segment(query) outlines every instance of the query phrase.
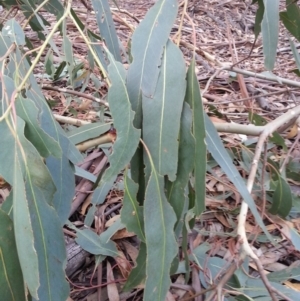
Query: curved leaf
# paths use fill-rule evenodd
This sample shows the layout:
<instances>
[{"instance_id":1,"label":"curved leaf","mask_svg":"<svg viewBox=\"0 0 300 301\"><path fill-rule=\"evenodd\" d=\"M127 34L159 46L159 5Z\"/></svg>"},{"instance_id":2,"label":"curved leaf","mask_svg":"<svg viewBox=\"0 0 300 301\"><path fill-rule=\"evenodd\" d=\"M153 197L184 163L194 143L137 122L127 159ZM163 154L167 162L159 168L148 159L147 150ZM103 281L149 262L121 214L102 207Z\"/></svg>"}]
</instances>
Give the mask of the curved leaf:
<instances>
[{"instance_id":1,"label":"curved leaf","mask_svg":"<svg viewBox=\"0 0 300 301\"><path fill-rule=\"evenodd\" d=\"M245 201L248 205L257 223L261 228L264 232L270 241L274 241L273 240L266 228L259 213L258 212L255 204L253 199L248 190L240 174L234 165L233 166L232 160L224 147L220 138L213 124L205 112L205 117L206 139L207 147L209 151L220 166L226 174L230 180L235 186Z\"/></svg>"},{"instance_id":2,"label":"curved leaf","mask_svg":"<svg viewBox=\"0 0 300 301\"><path fill-rule=\"evenodd\" d=\"M103 176L103 181L107 182L121 171L130 161L135 152L139 142L140 135L140 131L135 128L132 123L134 116L125 83L125 77L126 75L125 70L121 63L115 61L111 54L108 53L110 64L108 68L109 76L111 80L112 84L108 92L108 101L110 106L110 110L114 121L114 126L117 132L117 138L113 146L113 151L109 158L110 165Z\"/></svg>"}]
</instances>

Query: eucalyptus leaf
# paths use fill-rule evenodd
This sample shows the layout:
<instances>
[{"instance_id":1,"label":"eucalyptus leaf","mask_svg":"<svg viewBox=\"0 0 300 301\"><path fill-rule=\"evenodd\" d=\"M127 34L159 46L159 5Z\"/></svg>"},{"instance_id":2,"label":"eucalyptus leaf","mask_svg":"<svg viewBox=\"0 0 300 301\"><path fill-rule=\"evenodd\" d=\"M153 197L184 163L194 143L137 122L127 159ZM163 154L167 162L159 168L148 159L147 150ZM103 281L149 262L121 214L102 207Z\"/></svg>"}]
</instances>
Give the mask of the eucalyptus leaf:
<instances>
[{"instance_id":1,"label":"eucalyptus leaf","mask_svg":"<svg viewBox=\"0 0 300 301\"><path fill-rule=\"evenodd\" d=\"M205 196L206 160L206 156L205 129L203 107L201 95L199 86L197 78L195 72L195 59L193 58L189 67L187 75L187 88L186 92L185 101L189 103L193 113L193 121L192 132L194 136L195 140L195 152L194 171L195 183L194 187L195 191L195 214L200 215L204 211L205 207Z\"/></svg>"},{"instance_id":2,"label":"eucalyptus leaf","mask_svg":"<svg viewBox=\"0 0 300 301\"><path fill-rule=\"evenodd\" d=\"M273 70L275 62L277 45L278 41L279 27L279 0L264 0L264 14L261 26L263 42L263 46L264 60L265 68L270 71Z\"/></svg>"},{"instance_id":3,"label":"eucalyptus leaf","mask_svg":"<svg viewBox=\"0 0 300 301\"><path fill-rule=\"evenodd\" d=\"M284 178L280 177L279 177L273 197L273 200L271 208L269 210L270 213L274 214L278 214L284 218L288 215L292 207L292 195L291 190L289 185Z\"/></svg>"},{"instance_id":4,"label":"eucalyptus leaf","mask_svg":"<svg viewBox=\"0 0 300 301\"><path fill-rule=\"evenodd\" d=\"M247 189L244 181L234 165L233 164L231 159L223 145L218 134L209 117L205 114L206 141L208 150L219 164L228 177L236 187L246 203L247 203L255 219L258 224L262 229L271 242L273 240L266 228L259 213L258 212L256 206L252 197Z\"/></svg>"},{"instance_id":5,"label":"eucalyptus leaf","mask_svg":"<svg viewBox=\"0 0 300 301\"><path fill-rule=\"evenodd\" d=\"M1 151L1 155L6 156L5 160L0 160L0 173L13 187L13 217L18 254L25 281L32 296L36 299L48 300L59 299L66 299L69 293L69 288L65 278L62 262L64 262L66 257L64 242L60 222L56 213L50 205L55 189L51 176L44 163L36 150L24 135L25 122L17 117L16 122L17 128L15 137L11 132L4 121L0 123L0 129L2 133L7 133L1 138L5 140L4 147ZM6 155L8 151L13 153L13 156Z\"/></svg>"},{"instance_id":6,"label":"eucalyptus leaf","mask_svg":"<svg viewBox=\"0 0 300 301\"><path fill-rule=\"evenodd\" d=\"M161 70L158 80L156 89L153 95L149 98L145 95L143 95L142 105L143 109L143 133L144 141L147 145L157 171L161 175L167 175L170 180L174 181L176 177L178 158L178 140L180 120L186 87L185 74L185 64L182 53L176 45L169 41L163 55ZM148 163L146 161L146 167L150 168Z\"/></svg>"},{"instance_id":7,"label":"eucalyptus leaf","mask_svg":"<svg viewBox=\"0 0 300 301\"><path fill-rule=\"evenodd\" d=\"M121 221L125 224L128 231L136 233L141 241L145 242L144 225L143 207L139 206L138 201L137 203L136 197L138 189L138 185L128 177L128 173L126 173L124 177L124 181L125 193L123 201L123 206L121 212Z\"/></svg>"},{"instance_id":8,"label":"eucalyptus leaf","mask_svg":"<svg viewBox=\"0 0 300 301\"><path fill-rule=\"evenodd\" d=\"M101 236L97 235L96 233L89 229L79 230L78 228L76 231L77 235L76 242L85 250L95 255L101 255L110 256L114 257L119 255L118 254L115 244L111 241L106 241L106 239Z\"/></svg>"},{"instance_id":9,"label":"eucalyptus leaf","mask_svg":"<svg viewBox=\"0 0 300 301\"><path fill-rule=\"evenodd\" d=\"M111 128L111 124L107 123L97 122L95 123L87 124L72 130L67 133L67 136L69 139L73 144L77 144L82 143L82 142L93 138L98 137L106 132Z\"/></svg>"},{"instance_id":10,"label":"eucalyptus leaf","mask_svg":"<svg viewBox=\"0 0 300 301\"><path fill-rule=\"evenodd\" d=\"M25 290L22 271L18 257L15 240L14 232L13 223L9 217L5 212L0 209L0 272L0 276L1 298L6 301L25 301Z\"/></svg>"},{"instance_id":11,"label":"eucalyptus leaf","mask_svg":"<svg viewBox=\"0 0 300 301\"><path fill-rule=\"evenodd\" d=\"M114 120L114 126L117 132L117 138L113 146L113 151L109 158L110 165L103 176L103 181L105 182L109 181L119 173L130 161L138 145L140 137L140 130L136 129L133 125L134 112L132 110L130 101L125 82L126 73L122 64L114 60L113 56L108 52L110 64L108 68L109 76L111 80L112 84L108 92L108 100L112 116Z\"/></svg>"},{"instance_id":12,"label":"eucalyptus leaf","mask_svg":"<svg viewBox=\"0 0 300 301\"><path fill-rule=\"evenodd\" d=\"M280 12L280 18L283 23L290 33L299 41L300 41L300 9L297 3L296 3L292 0L287 0L286 3L286 11L284 12Z\"/></svg>"},{"instance_id":13,"label":"eucalyptus leaf","mask_svg":"<svg viewBox=\"0 0 300 301\"><path fill-rule=\"evenodd\" d=\"M92 4L95 12L96 12L96 17L97 23L101 36L104 40L110 52L113 56L115 60L121 62L121 58L119 45L119 41L116 30L114 24L108 0L91 0Z\"/></svg>"},{"instance_id":14,"label":"eucalyptus leaf","mask_svg":"<svg viewBox=\"0 0 300 301\"><path fill-rule=\"evenodd\" d=\"M181 122L179 138L178 164L177 169L177 176L175 182L168 181L166 184L167 193L167 197L176 214L177 218L177 223L180 219L183 211L185 200L187 197L185 189L189 180L189 176L192 171L194 166L195 148L195 140L191 132L192 126L192 112L188 104L185 101L183 108L181 119Z\"/></svg>"},{"instance_id":15,"label":"eucalyptus leaf","mask_svg":"<svg viewBox=\"0 0 300 301\"><path fill-rule=\"evenodd\" d=\"M158 174L150 157L151 167L152 168L148 184L147 185L144 206L144 220L147 251L146 274L146 280L143 300L148 301L156 300L159 301L164 301L171 283L170 278L170 272L171 264L177 252L177 245L174 233L174 227L176 220L175 212L168 202L164 192L164 178Z\"/></svg>"}]
</instances>

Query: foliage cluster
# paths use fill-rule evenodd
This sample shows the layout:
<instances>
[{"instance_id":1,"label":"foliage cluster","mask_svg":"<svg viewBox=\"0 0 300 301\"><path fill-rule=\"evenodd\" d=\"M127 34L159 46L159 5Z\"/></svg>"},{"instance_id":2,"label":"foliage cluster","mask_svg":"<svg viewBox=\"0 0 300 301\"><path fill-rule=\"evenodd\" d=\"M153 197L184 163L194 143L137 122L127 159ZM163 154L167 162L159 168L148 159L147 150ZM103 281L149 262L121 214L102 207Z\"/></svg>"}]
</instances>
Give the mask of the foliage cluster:
<instances>
[{"instance_id":1,"label":"foliage cluster","mask_svg":"<svg viewBox=\"0 0 300 301\"><path fill-rule=\"evenodd\" d=\"M129 54L121 48L107 0L91 0L96 15L100 36L85 28L68 1L65 6L58 0L41 2L25 0L21 3L7 0L0 2L7 10L17 8L23 12L29 24L43 42L39 49L33 49L20 24L12 18L3 25L0 37L1 100L0 115L0 174L12 188L0 211L0 287L3 300L66 300L70 294L64 271L66 258L62 226L67 225L76 232L78 244L91 253L96 255L99 263L107 256L118 257L118 250L111 238L116 231L125 227L136 234L140 242L140 249L136 264L123 289L130 290L145 281L143 300L164 301L171 283L170 275L184 273L188 282L190 275L190 260L200 267L199 278L204 287L208 287L204 266L211 271L211 280L215 278L226 264L225 260L215 257L207 258L208 244L203 244L192 252L188 252L188 234L205 208L205 174L212 164L218 163L239 192L268 239L274 241L264 224L248 188L232 161L231 153L226 150L214 126L204 111L195 70L195 58L191 58L187 72L185 61L179 47L168 38L178 13L178 0L158 0L132 34ZM32 72L46 51L44 64L45 74L54 81L66 76L71 87L76 88L80 79L84 78L82 92L91 78L96 86L101 82L91 73L86 73L82 62L75 60L67 29L67 19L71 19L89 49L88 55L91 70L97 65L108 88L107 100L109 107L103 104L101 109L112 116L117 135L109 159L109 166L94 183L98 183L91 200L92 205L85 220L86 229L78 229L68 221L75 185L75 174L84 175L74 166L84 158L75 145L108 132L110 125L101 121L67 133L57 123ZM286 2L286 11L279 12L279 0L257 0L258 7L255 30L256 37L262 30L266 69L272 71L275 62L279 17L288 30L299 40L299 7L291 0ZM106 231L97 236L90 228L97 205L103 203L117 176L124 169L124 197L121 218ZM242 267L236 270L227 285L237 292L238 297L226 296L227 300L268 300L268 291L260 279L252 279L245 273L249 268L246 261ZM272 213L287 217L292 206L292 195L285 176L270 176L269 193ZM299 299L299 294L281 285L282 280L297 274L299 268L280 274L272 273L268 276L273 286L294 300ZM41 8L56 16L58 20L49 32L46 21L39 12ZM52 36L58 31L63 39L63 55L58 49ZM247 164L250 171L253 154L244 150L242 162ZM299 235L291 228L291 240L299 251ZM61 59L59 65L55 64L54 55ZM131 62L127 71L124 67L124 61ZM213 158L207 163L207 150ZM178 255L179 248L184 255L184 260ZM258 165L260 173L266 166ZM207 299L214 293L207 291Z\"/></svg>"}]
</instances>

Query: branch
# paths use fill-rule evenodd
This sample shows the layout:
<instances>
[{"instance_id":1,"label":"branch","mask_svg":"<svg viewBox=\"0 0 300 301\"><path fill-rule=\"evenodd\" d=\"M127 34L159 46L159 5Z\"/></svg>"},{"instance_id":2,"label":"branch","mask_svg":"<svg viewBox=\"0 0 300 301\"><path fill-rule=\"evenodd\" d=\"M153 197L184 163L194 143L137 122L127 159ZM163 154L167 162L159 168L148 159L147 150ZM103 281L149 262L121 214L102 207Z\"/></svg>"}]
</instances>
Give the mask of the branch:
<instances>
[{"instance_id":1,"label":"branch","mask_svg":"<svg viewBox=\"0 0 300 301\"><path fill-rule=\"evenodd\" d=\"M275 82L277 82L281 84L285 84L296 87L300 87L300 83L299 81L295 81L279 77L270 72L271 73L265 73L265 74L248 71L237 68L231 68L230 66L226 65L223 68L222 66L222 70L232 71L237 73L249 76L261 79L269 80Z\"/></svg>"},{"instance_id":2,"label":"branch","mask_svg":"<svg viewBox=\"0 0 300 301\"><path fill-rule=\"evenodd\" d=\"M252 189L257 170L257 164L260 158L263 148L264 143L270 135L280 127L295 117L300 115L300 106L297 106L284 114L275 120L266 125L264 130L260 135L256 148L247 184L247 188L250 193ZM263 272L262 267L257 256L253 251L249 244L247 239L245 226L248 209L247 203L243 200L241 207L240 213L238 218L238 222L237 233L240 238L240 241L243 253L242 256L247 255L253 259L256 264L259 271L262 279L271 296L273 301L278 300L273 295L274 289L270 289L271 286L265 276Z\"/></svg>"}]
</instances>

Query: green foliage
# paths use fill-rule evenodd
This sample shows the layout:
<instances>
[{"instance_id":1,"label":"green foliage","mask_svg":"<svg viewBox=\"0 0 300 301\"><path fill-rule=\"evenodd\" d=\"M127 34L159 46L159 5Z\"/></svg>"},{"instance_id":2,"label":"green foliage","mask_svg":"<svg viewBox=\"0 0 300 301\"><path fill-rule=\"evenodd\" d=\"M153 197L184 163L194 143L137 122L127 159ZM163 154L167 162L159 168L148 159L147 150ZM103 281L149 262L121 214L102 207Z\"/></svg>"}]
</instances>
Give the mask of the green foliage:
<instances>
[{"instance_id":1,"label":"green foliage","mask_svg":"<svg viewBox=\"0 0 300 301\"><path fill-rule=\"evenodd\" d=\"M263 49L265 61L265 68L269 71L273 70L275 62L277 45L278 41L279 25L279 0L264 0L264 16L261 25L262 34L263 38Z\"/></svg>"},{"instance_id":2,"label":"green foliage","mask_svg":"<svg viewBox=\"0 0 300 301\"><path fill-rule=\"evenodd\" d=\"M25 291L22 272L18 256L17 251L14 235L14 230L12 221L6 213L0 209L0 280L1 294L3 299L9 301L14 301L16 300L25 301Z\"/></svg>"},{"instance_id":3,"label":"green foliage","mask_svg":"<svg viewBox=\"0 0 300 301\"><path fill-rule=\"evenodd\" d=\"M286 181L286 180L281 177L279 177L273 196L273 200L271 208L269 210L270 213L274 214L278 214L284 218L289 214L292 207L292 195L290 187Z\"/></svg>"},{"instance_id":4,"label":"green foliage","mask_svg":"<svg viewBox=\"0 0 300 301\"><path fill-rule=\"evenodd\" d=\"M130 290L145 281L144 300L164 301L170 286L172 273L184 273L189 281L189 259L201 267L209 268L212 277L217 276L226 264L225 260L216 257L206 258L209 245L203 244L188 255L188 232L205 208L205 182L208 151L238 190L268 239L272 240L258 212L253 199L214 127L204 110L198 82L195 72L195 58L191 60L188 71L181 50L168 38L178 12L178 0L159 0L148 12L133 34L131 40L131 61L127 71L123 66L121 52L108 1L93 0L92 5L97 13L97 20L100 36L87 30L74 11L57 1L44 5L45 9L56 16L63 42L62 57L52 39L54 32L47 32L47 23L38 12L32 1L25 1L21 7L27 17L32 14L29 25L47 40L31 65L24 57L26 37L21 27L14 19L7 21L0 35L0 54L1 81L0 133L2 138L0 146L0 174L12 187L11 193L0 210L0 287L4 287L5 300L25 300L24 283L33 299L46 301L66 300L70 291L64 273L66 257L62 226L66 224L77 232L77 242L86 250L103 260L105 256L118 257L118 251L111 237L117 231L124 228L135 233L140 241L140 248L136 265L127 280L124 290ZM71 86L75 87L84 72L82 62L76 62L66 28L66 16L70 16L89 49L89 62L97 64L108 86L108 97L109 109L117 135L108 159L110 166L98 179L73 166L84 159L74 145L109 131L111 123L94 123L65 133L55 120L51 111L32 72L45 48L49 47L45 61L45 72L54 80L67 76ZM81 174L94 182L96 187L85 222L85 226L91 226L97 205L102 204L119 174L125 167L124 194L121 218L99 236L90 229L79 230L67 221L75 191L75 174ZM272 71L275 63L279 18L279 0L258 0L259 7L256 20L255 35L262 31L266 70ZM289 215L293 200L287 180L283 177L277 177L274 187L267 187L273 198L270 212L285 217ZM244 294L246 299L259 297L253 287L263 285L238 269L227 284ZM289 31L297 37L298 9L288 1L287 11L280 13L281 19ZM290 235L295 246L299 248L299 235L291 230ZM244 154L240 162L246 171L251 159ZM274 135L272 142L284 148L284 141ZM275 274L269 278L276 283L286 276ZM63 58L59 64L54 64L53 53ZM185 261L178 257L178 247L183 249ZM205 275L201 271L199 278L205 287ZM13 1L6 1L5 6L18 5ZM258 295L265 296L267 291L262 288ZM252 116L258 123L263 121L256 116ZM286 289L286 295L297 296ZM183 237L182 244L178 243L178 237Z\"/></svg>"}]
</instances>

